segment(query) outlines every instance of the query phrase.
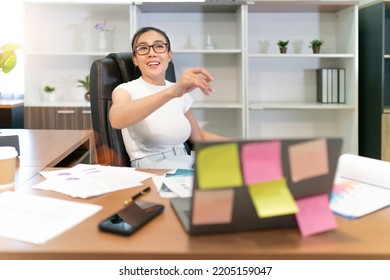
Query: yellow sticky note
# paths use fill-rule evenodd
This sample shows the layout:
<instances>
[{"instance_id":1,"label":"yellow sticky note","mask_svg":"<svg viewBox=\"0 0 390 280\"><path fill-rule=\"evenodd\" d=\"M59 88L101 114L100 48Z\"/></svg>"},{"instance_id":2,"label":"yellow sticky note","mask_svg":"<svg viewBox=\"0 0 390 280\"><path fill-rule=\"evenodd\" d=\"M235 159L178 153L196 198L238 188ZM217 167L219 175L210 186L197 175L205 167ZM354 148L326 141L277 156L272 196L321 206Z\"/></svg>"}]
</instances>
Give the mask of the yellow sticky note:
<instances>
[{"instance_id":1,"label":"yellow sticky note","mask_svg":"<svg viewBox=\"0 0 390 280\"><path fill-rule=\"evenodd\" d=\"M292 182L296 183L303 180L312 178L317 176L326 175L329 171L327 143L326 139L317 139L301 143L292 145L289 147L288 151Z\"/></svg>"},{"instance_id":2,"label":"yellow sticky note","mask_svg":"<svg viewBox=\"0 0 390 280\"><path fill-rule=\"evenodd\" d=\"M243 184L240 164L239 149L236 143L225 143L221 144L213 145L205 147L198 151L196 155L196 160L197 180L200 189L224 188L227 187L241 187Z\"/></svg>"},{"instance_id":3,"label":"yellow sticky note","mask_svg":"<svg viewBox=\"0 0 390 280\"><path fill-rule=\"evenodd\" d=\"M194 225L217 224L222 224L231 223L233 210L234 191L235 190L230 189L219 190L196 190L194 194L192 218L192 222Z\"/></svg>"},{"instance_id":4,"label":"yellow sticky note","mask_svg":"<svg viewBox=\"0 0 390 280\"><path fill-rule=\"evenodd\" d=\"M257 213L260 218L265 218L284 215L293 214L298 211L298 207L293 197L290 192L286 183L286 179L284 178L279 180L256 184L249 186L249 192Z\"/></svg>"}]
</instances>

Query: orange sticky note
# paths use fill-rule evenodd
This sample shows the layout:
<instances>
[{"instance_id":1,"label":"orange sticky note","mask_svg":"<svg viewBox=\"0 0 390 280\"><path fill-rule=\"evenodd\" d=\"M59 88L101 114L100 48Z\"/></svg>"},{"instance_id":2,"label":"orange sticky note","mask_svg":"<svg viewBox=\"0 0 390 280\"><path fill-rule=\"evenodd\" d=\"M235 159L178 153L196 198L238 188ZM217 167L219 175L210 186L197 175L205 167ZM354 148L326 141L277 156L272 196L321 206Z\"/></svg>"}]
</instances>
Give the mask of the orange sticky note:
<instances>
[{"instance_id":1,"label":"orange sticky note","mask_svg":"<svg viewBox=\"0 0 390 280\"><path fill-rule=\"evenodd\" d=\"M234 195L234 189L228 189L222 190L196 190L194 194L192 218L192 222L194 225L217 224L223 224L230 223L232 220L233 203Z\"/></svg>"},{"instance_id":2,"label":"orange sticky note","mask_svg":"<svg viewBox=\"0 0 390 280\"><path fill-rule=\"evenodd\" d=\"M284 178L280 180L250 185L249 190L250 195L253 202L256 210L259 217L263 218L292 214L296 213L298 210L298 208L293 197L290 192L286 184L286 179Z\"/></svg>"},{"instance_id":3,"label":"orange sticky note","mask_svg":"<svg viewBox=\"0 0 390 280\"><path fill-rule=\"evenodd\" d=\"M279 180L283 178L283 173L281 159L281 145L280 141L270 141L268 142L261 142L244 144L242 147L242 162L243 172L245 184L249 185L253 184L258 183L269 181Z\"/></svg>"},{"instance_id":4,"label":"orange sticky note","mask_svg":"<svg viewBox=\"0 0 390 280\"><path fill-rule=\"evenodd\" d=\"M329 206L329 200L327 194L323 194L300 199L297 202L300 212L296 213L296 217L300 231L303 236L307 236L322 232L331 230L336 228L336 221L334 216Z\"/></svg>"},{"instance_id":5,"label":"orange sticky note","mask_svg":"<svg viewBox=\"0 0 390 280\"><path fill-rule=\"evenodd\" d=\"M326 175L329 171L327 143L326 139L316 139L297 144L292 145L288 148L289 162L291 172L291 176L292 182L296 183L303 180L323 175Z\"/></svg>"},{"instance_id":6,"label":"orange sticky note","mask_svg":"<svg viewBox=\"0 0 390 280\"><path fill-rule=\"evenodd\" d=\"M199 188L202 189L223 188L228 187L239 187L243 186L240 162L239 149L236 143L225 143L221 144L213 145L205 147L198 151L196 155L196 174Z\"/></svg>"}]
</instances>

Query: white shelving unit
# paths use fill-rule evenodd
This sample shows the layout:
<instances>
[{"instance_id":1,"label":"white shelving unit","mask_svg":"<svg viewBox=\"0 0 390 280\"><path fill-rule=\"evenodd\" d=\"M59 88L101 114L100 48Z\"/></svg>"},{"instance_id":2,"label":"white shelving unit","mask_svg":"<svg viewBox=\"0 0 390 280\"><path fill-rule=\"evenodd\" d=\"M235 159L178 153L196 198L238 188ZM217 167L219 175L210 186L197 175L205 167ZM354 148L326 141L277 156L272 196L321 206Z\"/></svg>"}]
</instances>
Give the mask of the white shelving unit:
<instances>
[{"instance_id":1,"label":"white shelving unit","mask_svg":"<svg viewBox=\"0 0 390 280\"><path fill-rule=\"evenodd\" d=\"M99 4L34 1L24 1L25 39L24 45L26 58L25 73L26 80L25 101L25 106L90 106L84 99L84 89L77 86L77 80L85 78L89 73L90 66L95 59L103 57L109 52L128 49L130 37L129 18L129 5L117 4ZM98 39L99 31L95 29L95 24L107 19L108 39L107 51L98 51ZM55 86L55 101L48 102L42 92L45 85Z\"/></svg>"},{"instance_id":2,"label":"white shelving unit","mask_svg":"<svg viewBox=\"0 0 390 280\"><path fill-rule=\"evenodd\" d=\"M193 111L199 122L206 129L227 136L237 138L245 137L244 125L245 115L244 99L245 101L244 68L245 58L243 53L245 6L233 3L220 5L210 4L180 3L158 5L152 4L135 5L135 29L144 26L157 26L166 32L170 38L174 57L173 61L175 65L176 77L180 77L181 73L186 69L200 66L205 67L214 77L213 85L216 92L206 97L199 89L191 93L194 100ZM209 35L215 48L207 49L207 39Z\"/></svg>"},{"instance_id":3,"label":"white shelving unit","mask_svg":"<svg viewBox=\"0 0 390 280\"><path fill-rule=\"evenodd\" d=\"M161 3L123 2L105 3L101 1L73 3L46 3L30 0L25 3L26 15L26 106L85 106L82 88L78 88L76 80L86 75L93 60L110 52L130 50L131 37L138 28L144 26L156 26L167 32L172 44L173 58L177 78L187 68L202 66L213 74L215 93L206 97L198 90L190 94L195 101L193 110L200 123L205 129L234 138L327 137L342 137L344 141L343 152L358 153L358 88L358 1L234 1L210 0L205 3ZM316 102L316 68L337 67L346 68L347 104L321 104ZM94 28L95 24L104 19L108 20L112 45L104 52L97 51L98 33ZM52 84L58 87L59 96L55 104L42 100L42 89L45 84ZM325 41L320 54L313 54L308 46L310 41L319 38ZM276 44L277 40L290 40L287 54L280 54ZM208 35L215 46L211 49L206 46Z\"/></svg>"},{"instance_id":4,"label":"white shelving unit","mask_svg":"<svg viewBox=\"0 0 390 280\"><path fill-rule=\"evenodd\" d=\"M256 1L248 7L248 24L247 73L246 77L247 91L247 138L328 137L342 137L344 141L343 152L358 154L358 108L357 104L358 58L358 5L357 1ZM322 104L316 102L316 68L346 68L347 104ZM320 54L313 54L308 44L314 39L321 39L325 41ZM279 40L290 40L287 54L280 54L277 44Z\"/></svg>"}]
</instances>

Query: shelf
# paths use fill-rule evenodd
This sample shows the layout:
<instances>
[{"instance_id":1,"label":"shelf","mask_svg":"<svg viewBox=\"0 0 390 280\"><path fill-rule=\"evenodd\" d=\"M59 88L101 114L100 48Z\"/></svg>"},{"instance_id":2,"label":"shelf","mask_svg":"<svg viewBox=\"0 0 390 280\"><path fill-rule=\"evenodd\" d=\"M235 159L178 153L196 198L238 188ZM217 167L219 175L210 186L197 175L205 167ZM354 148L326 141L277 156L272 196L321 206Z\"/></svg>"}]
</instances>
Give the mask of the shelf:
<instances>
[{"instance_id":1,"label":"shelf","mask_svg":"<svg viewBox=\"0 0 390 280\"><path fill-rule=\"evenodd\" d=\"M238 54L242 53L242 50L240 49L219 49L215 48L217 49L181 49L173 50L175 54Z\"/></svg>"},{"instance_id":2,"label":"shelf","mask_svg":"<svg viewBox=\"0 0 390 280\"><path fill-rule=\"evenodd\" d=\"M136 4L141 12L146 13L231 13L235 12L240 8L241 4L245 3L247 1L241 0L222 1L214 0L209 0L203 3L177 3L179 2L171 3L165 3L162 1L159 3L150 3L139 1L140 5Z\"/></svg>"},{"instance_id":3,"label":"shelf","mask_svg":"<svg viewBox=\"0 0 390 280\"><path fill-rule=\"evenodd\" d=\"M54 57L59 56L68 56L72 57L72 56L76 57L80 56L81 57L85 56L96 57L104 57L111 52L115 52L113 49L112 51L98 52L36 52L38 51L32 52L26 52L25 55L28 56L50 56Z\"/></svg>"},{"instance_id":4,"label":"shelf","mask_svg":"<svg viewBox=\"0 0 390 280\"><path fill-rule=\"evenodd\" d=\"M272 54L270 53L266 54L258 53L250 53L249 52L248 57L253 58L282 58L280 59L287 58L316 58L314 59L321 58L355 58L355 54L336 54L338 53L332 54L323 53L317 54L290 54L288 53L284 54L276 53Z\"/></svg>"},{"instance_id":5,"label":"shelf","mask_svg":"<svg viewBox=\"0 0 390 280\"><path fill-rule=\"evenodd\" d=\"M57 100L55 101L50 101L52 102L45 101L41 101L29 102L28 107L90 107L90 102L84 101L85 100L79 101L67 101Z\"/></svg>"},{"instance_id":6,"label":"shelf","mask_svg":"<svg viewBox=\"0 0 390 280\"><path fill-rule=\"evenodd\" d=\"M200 109L204 108L205 109L209 108L210 109L214 108L231 109L242 109L243 107L243 105L238 103L230 102L202 102L204 103L198 102L194 102L192 108Z\"/></svg>"},{"instance_id":7,"label":"shelf","mask_svg":"<svg viewBox=\"0 0 390 280\"><path fill-rule=\"evenodd\" d=\"M110 51L100 52L27 52L26 55L37 56L85 56L104 57L110 53L116 51L114 50ZM217 49L179 49L173 50L175 54L241 54L243 50L239 49L219 49L215 48ZM125 48L123 51L131 51L130 49L126 50Z\"/></svg>"},{"instance_id":8,"label":"shelf","mask_svg":"<svg viewBox=\"0 0 390 280\"><path fill-rule=\"evenodd\" d=\"M303 109L305 110L309 109L318 110L354 110L356 106L345 104L331 104L311 103L254 103L249 105L249 109L252 110L256 110L277 109L295 109L299 110Z\"/></svg>"},{"instance_id":9,"label":"shelf","mask_svg":"<svg viewBox=\"0 0 390 280\"><path fill-rule=\"evenodd\" d=\"M384 107L383 112L385 114L390 114L390 107Z\"/></svg>"},{"instance_id":10,"label":"shelf","mask_svg":"<svg viewBox=\"0 0 390 280\"><path fill-rule=\"evenodd\" d=\"M249 12L270 13L330 13L334 13L342 10L346 8L353 7L359 4L359 1L300 1L268 1L257 0L253 1L248 1L249 7Z\"/></svg>"}]
</instances>

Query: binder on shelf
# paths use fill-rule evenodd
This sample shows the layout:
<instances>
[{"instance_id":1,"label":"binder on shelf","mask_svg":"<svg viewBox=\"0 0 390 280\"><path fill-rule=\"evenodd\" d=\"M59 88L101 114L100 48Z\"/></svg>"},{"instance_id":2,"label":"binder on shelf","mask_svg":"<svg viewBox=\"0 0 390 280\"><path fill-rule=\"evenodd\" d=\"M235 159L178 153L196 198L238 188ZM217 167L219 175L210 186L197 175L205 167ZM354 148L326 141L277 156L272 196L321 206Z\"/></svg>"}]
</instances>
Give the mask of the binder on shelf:
<instances>
[{"instance_id":1,"label":"binder on shelf","mask_svg":"<svg viewBox=\"0 0 390 280\"><path fill-rule=\"evenodd\" d=\"M338 69L339 78L338 82L339 88L338 86L339 95L338 102L341 103L346 103L346 82L345 69L343 68L339 68L341 69Z\"/></svg>"},{"instance_id":2,"label":"binder on shelf","mask_svg":"<svg viewBox=\"0 0 390 280\"><path fill-rule=\"evenodd\" d=\"M327 97L328 101L327 103L332 103L332 69L327 69L327 82L328 86L327 84L328 93Z\"/></svg>"},{"instance_id":3,"label":"binder on shelf","mask_svg":"<svg viewBox=\"0 0 390 280\"><path fill-rule=\"evenodd\" d=\"M332 75L332 79L331 77L332 83L332 98L330 103L338 103L339 101L339 74L338 69L334 68L332 70L331 68Z\"/></svg>"},{"instance_id":4,"label":"binder on shelf","mask_svg":"<svg viewBox=\"0 0 390 280\"><path fill-rule=\"evenodd\" d=\"M328 103L328 73L327 69L317 69L317 102L324 103Z\"/></svg>"},{"instance_id":5,"label":"binder on shelf","mask_svg":"<svg viewBox=\"0 0 390 280\"><path fill-rule=\"evenodd\" d=\"M323 68L321 69L317 69L317 102L324 103L346 103L346 76L344 68Z\"/></svg>"}]
</instances>

